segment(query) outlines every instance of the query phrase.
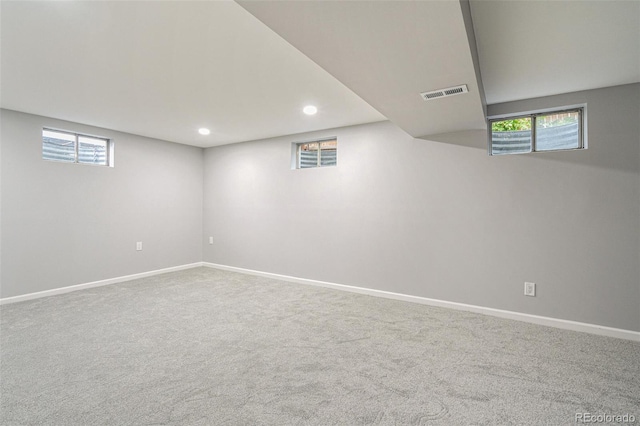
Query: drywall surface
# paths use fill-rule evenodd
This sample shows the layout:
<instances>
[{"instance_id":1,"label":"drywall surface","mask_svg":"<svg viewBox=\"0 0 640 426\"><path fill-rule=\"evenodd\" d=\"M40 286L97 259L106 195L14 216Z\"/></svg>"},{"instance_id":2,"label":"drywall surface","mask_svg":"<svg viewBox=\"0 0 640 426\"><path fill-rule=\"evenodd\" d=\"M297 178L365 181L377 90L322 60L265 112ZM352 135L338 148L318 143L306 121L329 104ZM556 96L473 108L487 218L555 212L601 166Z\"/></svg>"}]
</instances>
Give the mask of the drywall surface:
<instances>
[{"instance_id":1,"label":"drywall surface","mask_svg":"<svg viewBox=\"0 0 640 426\"><path fill-rule=\"evenodd\" d=\"M2 183L1 193L2 263L0 296L4 298L201 261L203 149L1 109ZM115 168L47 161L42 159L42 127L50 127L112 138L115 144ZM143 241L143 251L136 251L136 241Z\"/></svg>"},{"instance_id":2,"label":"drywall surface","mask_svg":"<svg viewBox=\"0 0 640 426\"><path fill-rule=\"evenodd\" d=\"M525 110L587 102L588 110L589 149L580 151L489 157L486 150L412 138L390 122L383 122L205 149L203 261L256 270L369 288L639 331L640 327L640 127L640 85L635 84L490 107L495 115L517 107ZM291 142L338 136L338 166L317 169L291 170ZM537 297L523 296L524 281L537 283Z\"/></svg>"}]
</instances>

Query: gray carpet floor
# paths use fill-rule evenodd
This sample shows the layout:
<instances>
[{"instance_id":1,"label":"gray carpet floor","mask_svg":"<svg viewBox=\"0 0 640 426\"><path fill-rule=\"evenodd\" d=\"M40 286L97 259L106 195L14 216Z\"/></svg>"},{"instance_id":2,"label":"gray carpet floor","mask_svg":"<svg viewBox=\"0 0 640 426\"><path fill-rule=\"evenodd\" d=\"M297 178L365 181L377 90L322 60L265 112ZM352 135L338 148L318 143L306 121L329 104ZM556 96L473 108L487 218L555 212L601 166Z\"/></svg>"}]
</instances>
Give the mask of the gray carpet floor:
<instances>
[{"instance_id":1,"label":"gray carpet floor","mask_svg":"<svg viewBox=\"0 0 640 426\"><path fill-rule=\"evenodd\" d=\"M575 424L575 413L635 415L636 423L640 417L640 343L573 332L475 314L379 298L205 268L197 268L118 284L1 306L0 422L5 425L442 425Z\"/></svg>"}]
</instances>

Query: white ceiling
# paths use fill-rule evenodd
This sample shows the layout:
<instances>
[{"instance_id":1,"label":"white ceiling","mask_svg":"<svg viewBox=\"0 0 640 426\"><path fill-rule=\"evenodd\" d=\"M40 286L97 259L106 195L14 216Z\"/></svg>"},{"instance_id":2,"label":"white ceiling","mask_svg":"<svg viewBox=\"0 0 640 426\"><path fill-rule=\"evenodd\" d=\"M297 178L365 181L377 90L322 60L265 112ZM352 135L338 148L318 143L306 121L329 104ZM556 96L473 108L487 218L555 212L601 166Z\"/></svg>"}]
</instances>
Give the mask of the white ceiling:
<instances>
[{"instance_id":1,"label":"white ceiling","mask_svg":"<svg viewBox=\"0 0 640 426\"><path fill-rule=\"evenodd\" d=\"M202 147L383 120L383 116L343 85L234 2L1 2L1 107ZM302 114L302 108L308 104L317 105L319 112L313 117ZM213 132L208 137L197 134L198 127L208 127Z\"/></svg>"},{"instance_id":2,"label":"white ceiling","mask_svg":"<svg viewBox=\"0 0 640 426\"><path fill-rule=\"evenodd\" d=\"M485 123L481 94L479 90L460 2L456 1L376 2L341 1L335 2L305 1L266 2L260 1L239 1L240 4L264 23L321 66L401 128L414 137L450 132L462 129L485 129ZM470 93L426 102L420 97L420 92L450 87L467 83Z\"/></svg>"},{"instance_id":3,"label":"white ceiling","mask_svg":"<svg viewBox=\"0 0 640 426\"><path fill-rule=\"evenodd\" d=\"M471 7L481 70L487 101L490 104L610 86L632 83L640 81L640 1L512 1L472 0Z\"/></svg>"},{"instance_id":4,"label":"white ceiling","mask_svg":"<svg viewBox=\"0 0 640 426\"><path fill-rule=\"evenodd\" d=\"M485 129L482 86L489 104L640 81L640 1L509 1L471 0L472 29L469 23L468 4L463 0L403 2L385 1L260 1L204 1L140 2L118 1L96 2L0 2L1 59L0 105L6 108L203 147L390 119L413 137ZM470 93L425 103L418 92L467 83ZM317 116L304 116L301 108L309 103L319 107ZM197 128L205 126L213 131L208 137L197 134ZM474 61L474 35L480 62Z\"/></svg>"}]
</instances>

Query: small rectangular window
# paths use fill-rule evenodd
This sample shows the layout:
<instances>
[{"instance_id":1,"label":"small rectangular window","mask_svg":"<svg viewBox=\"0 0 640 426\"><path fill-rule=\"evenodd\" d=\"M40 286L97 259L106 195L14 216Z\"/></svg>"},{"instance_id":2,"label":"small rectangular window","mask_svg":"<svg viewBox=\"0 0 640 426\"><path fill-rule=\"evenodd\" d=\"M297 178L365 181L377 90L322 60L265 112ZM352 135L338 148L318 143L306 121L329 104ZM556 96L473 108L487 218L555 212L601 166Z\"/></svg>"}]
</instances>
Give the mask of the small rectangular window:
<instances>
[{"instance_id":1,"label":"small rectangular window","mask_svg":"<svg viewBox=\"0 0 640 426\"><path fill-rule=\"evenodd\" d=\"M48 160L76 163L100 165L107 166L112 165L112 148L110 139L63 131L44 128L42 134L42 145L43 159Z\"/></svg>"},{"instance_id":2,"label":"small rectangular window","mask_svg":"<svg viewBox=\"0 0 640 426\"><path fill-rule=\"evenodd\" d=\"M522 153L582 149L586 147L584 139L584 108L575 108L553 111L546 111L514 116L489 119L490 129L490 155L516 154Z\"/></svg>"},{"instance_id":3,"label":"small rectangular window","mask_svg":"<svg viewBox=\"0 0 640 426\"><path fill-rule=\"evenodd\" d=\"M572 112L554 113L536 116L536 150L541 151L564 150L577 149L581 147L580 142L580 120L580 111L570 111Z\"/></svg>"},{"instance_id":4,"label":"small rectangular window","mask_svg":"<svg viewBox=\"0 0 640 426\"><path fill-rule=\"evenodd\" d=\"M75 162L75 148L76 138L74 134L60 132L43 129L43 159L70 162Z\"/></svg>"},{"instance_id":5,"label":"small rectangular window","mask_svg":"<svg viewBox=\"0 0 640 426\"><path fill-rule=\"evenodd\" d=\"M301 143L296 143L296 168L309 168L331 166L337 166L337 141L336 137L331 139Z\"/></svg>"},{"instance_id":6,"label":"small rectangular window","mask_svg":"<svg viewBox=\"0 0 640 426\"><path fill-rule=\"evenodd\" d=\"M524 117L492 122L491 125L492 136L491 143L491 151L492 155L512 153L525 153L532 152L533 143L531 125L532 117Z\"/></svg>"}]
</instances>

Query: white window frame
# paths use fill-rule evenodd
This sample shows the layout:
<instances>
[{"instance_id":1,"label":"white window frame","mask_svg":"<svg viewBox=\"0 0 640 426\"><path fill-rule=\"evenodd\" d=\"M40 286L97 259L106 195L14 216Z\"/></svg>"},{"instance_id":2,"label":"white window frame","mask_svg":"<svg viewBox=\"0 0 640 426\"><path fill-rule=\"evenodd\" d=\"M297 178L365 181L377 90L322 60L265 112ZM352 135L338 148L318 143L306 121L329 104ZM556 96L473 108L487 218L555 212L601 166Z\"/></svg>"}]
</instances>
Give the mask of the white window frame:
<instances>
[{"instance_id":1,"label":"white window frame","mask_svg":"<svg viewBox=\"0 0 640 426\"><path fill-rule=\"evenodd\" d=\"M300 142L292 142L292 169L313 169L320 168L333 167L337 166L337 153L338 137L325 137L327 138L316 139ZM301 156L301 146L312 143L318 143L319 145L317 160L316 166L312 167L301 167L300 154ZM327 142L330 141L336 141L336 165L321 166L321 153L322 152L321 145L322 142Z\"/></svg>"},{"instance_id":2,"label":"white window frame","mask_svg":"<svg viewBox=\"0 0 640 426\"><path fill-rule=\"evenodd\" d=\"M82 133L50 127L43 127L41 132L49 131L69 135L74 137L74 162L46 158L42 157L44 161L48 161L64 163L85 165L103 167L114 167L114 144L112 139L107 137ZM79 137L86 137L105 141L106 145L106 164L98 164L79 161Z\"/></svg>"},{"instance_id":3,"label":"white window frame","mask_svg":"<svg viewBox=\"0 0 640 426\"><path fill-rule=\"evenodd\" d=\"M587 108L586 104L575 105L536 110L532 111L498 115L487 117L488 151L488 156L498 156L550 152L572 151L587 149ZM546 150L538 150L536 146L536 117L554 114L570 113L571 112L579 112L578 137L578 147L573 148ZM531 118L531 151L525 152L517 152L502 154L493 154L492 147L493 143L492 130L492 123L508 120L518 119L521 118Z\"/></svg>"}]
</instances>

